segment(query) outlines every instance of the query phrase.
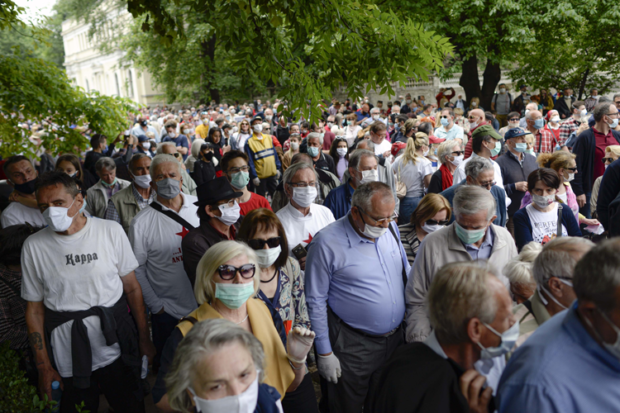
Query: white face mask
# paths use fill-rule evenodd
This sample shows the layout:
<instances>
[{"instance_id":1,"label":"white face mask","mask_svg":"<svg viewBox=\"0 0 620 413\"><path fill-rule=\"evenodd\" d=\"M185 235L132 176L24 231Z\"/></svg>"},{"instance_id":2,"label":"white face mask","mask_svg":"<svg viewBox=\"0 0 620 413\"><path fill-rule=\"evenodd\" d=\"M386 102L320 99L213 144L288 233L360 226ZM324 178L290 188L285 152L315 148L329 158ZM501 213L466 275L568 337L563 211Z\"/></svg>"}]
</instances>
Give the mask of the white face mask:
<instances>
[{"instance_id":1,"label":"white face mask","mask_svg":"<svg viewBox=\"0 0 620 413\"><path fill-rule=\"evenodd\" d=\"M202 413L220 413L224 412L229 413L252 413L255 411L258 399L259 386L258 381L258 371L256 378L244 392L238 395L230 396L214 400L208 400L200 398L195 394L194 390L190 388L196 407L197 412Z\"/></svg>"},{"instance_id":2,"label":"white face mask","mask_svg":"<svg viewBox=\"0 0 620 413\"><path fill-rule=\"evenodd\" d=\"M253 125L252 127L254 131L254 132L259 133L261 133L263 128L262 124L255 124L257 125Z\"/></svg>"},{"instance_id":3,"label":"white face mask","mask_svg":"<svg viewBox=\"0 0 620 413\"><path fill-rule=\"evenodd\" d=\"M530 112L529 108L528 110L527 108L525 111L525 117L527 117Z\"/></svg>"},{"instance_id":4,"label":"white face mask","mask_svg":"<svg viewBox=\"0 0 620 413\"><path fill-rule=\"evenodd\" d=\"M68 216L68 212L74 203L75 201L75 197L73 201L69 208L61 207L48 207L42 214L46 222L51 229L55 232L65 232L71 225L75 216L71 217Z\"/></svg>"},{"instance_id":5,"label":"white face mask","mask_svg":"<svg viewBox=\"0 0 620 413\"><path fill-rule=\"evenodd\" d=\"M372 117L373 120L378 120L379 118L379 114L373 114Z\"/></svg>"},{"instance_id":6,"label":"white face mask","mask_svg":"<svg viewBox=\"0 0 620 413\"><path fill-rule=\"evenodd\" d=\"M574 180L575 174L576 173L569 173L568 176L568 178L565 178L566 183L567 182L570 182Z\"/></svg>"},{"instance_id":7,"label":"white face mask","mask_svg":"<svg viewBox=\"0 0 620 413\"><path fill-rule=\"evenodd\" d=\"M478 126L478 121L474 122L469 122L470 125L470 129L472 129Z\"/></svg>"},{"instance_id":8,"label":"white face mask","mask_svg":"<svg viewBox=\"0 0 620 413\"><path fill-rule=\"evenodd\" d=\"M489 325L485 323L484 324L488 329L501 338L501 342L499 346L495 347L484 348L478 341L477 345L482 349L481 355L481 359L490 359L502 356L509 352L514 346L519 336L519 321L517 320L511 327L502 333L499 333Z\"/></svg>"},{"instance_id":9,"label":"white face mask","mask_svg":"<svg viewBox=\"0 0 620 413\"><path fill-rule=\"evenodd\" d=\"M381 237L388 229L383 227L379 227L371 226L367 224L365 224L364 229L362 232L362 234L369 238L373 239L377 239Z\"/></svg>"},{"instance_id":10,"label":"white face mask","mask_svg":"<svg viewBox=\"0 0 620 413\"><path fill-rule=\"evenodd\" d=\"M174 132L169 132L168 135L170 138L174 138L176 137L176 133Z\"/></svg>"},{"instance_id":11,"label":"white face mask","mask_svg":"<svg viewBox=\"0 0 620 413\"><path fill-rule=\"evenodd\" d=\"M464 155L458 155L460 156L455 156L453 160L451 161L450 161L453 165L457 167L462 163L464 159Z\"/></svg>"},{"instance_id":12,"label":"white face mask","mask_svg":"<svg viewBox=\"0 0 620 413\"><path fill-rule=\"evenodd\" d=\"M581 110L580 113L581 117L585 117L587 114L587 110L585 109Z\"/></svg>"},{"instance_id":13,"label":"white face mask","mask_svg":"<svg viewBox=\"0 0 620 413\"><path fill-rule=\"evenodd\" d=\"M441 229L445 226L437 224L431 225L430 225L425 222L421 226L424 231L425 231L429 234Z\"/></svg>"},{"instance_id":14,"label":"white face mask","mask_svg":"<svg viewBox=\"0 0 620 413\"><path fill-rule=\"evenodd\" d=\"M149 188L150 184L152 180L150 174L138 176L131 174L133 178L134 183L139 187L145 189Z\"/></svg>"},{"instance_id":15,"label":"white face mask","mask_svg":"<svg viewBox=\"0 0 620 413\"><path fill-rule=\"evenodd\" d=\"M223 223L228 226L232 225L238 221L240 216L240 207L236 200L233 206L228 206L227 204L219 205L218 207L222 214L221 218L217 216L215 218Z\"/></svg>"},{"instance_id":16,"label":"white face mask","mask_svg":"<svg viewBox=\"0 0 620 413\"><path fill-rule=\"evenodd\" d=\"M298 150L299 148L299 143L295 142L291 142L291 144L290 145L293 150Z\"/></svg>"},{"instance_id":17,"label":"white face mask","mask_svg":"<svg viewBox=\"0 0 620 413\"><path fill-rule=\"evenodd\" d=\"M597 310L606 321L612 328L616 332L617 336L616 341L612 344L605 342L602 338L600 334L594 327L588 318L584 317L586 321L598 337L604 347L608 351L614 356L620 360L620 330L609 318L606 314L597 308Z\"/></svg>"},{"instance_id":18,"label":"white face mask","mask_svg":"<svg viewBox=\"0 0 620 413\"><path fill-rule=\"evenodd\" d=\"M293 188L293 195L292 199L302 208L307 208L313 203L317 196L317 191L316 187L309 186L304 188L298 187Z\"/></svg>"},{"instance_id":19,"label":"white face mask","mask_svg":"<svg viewBox=\"0 0 620 413\"><path fill-rule=\"evenodd\" d=\"M183 132L185 135L189 135L191 131L190 129L184 129Z\"/></svg>"},{"instance_id":20,"label":"white face mask","mask_svg":"<svg viewBox=\"0 0 620 413\"><path fill-rule=\"evenodd\" d=\"M428 148L423 152L423 156L428 156L430 149Z\"/></svg>"},{"instance_id":21,"label":"white face mask","mask_svg":"<svg viewBox=\"0 0 620 413\"><path fill-rule=\"evenodd\" d=\"M272 266L280 255L282 250L280 244L274 248L255 250L256 256L257 254L258 263L261 268L268 268Z\"/></svg>"},{"instance_id":22,"label":"white face mask","mask_svg":"<svg viewBox=\"0 0 620 413\"><path fill-rule=\"evenodd\" d=\"M519 122L508 122L509 126L511 129L519 127Z\"/></svg>"},{"instance_id":23,"label":"white face mask","mask_svg":"<svg viewBox=\"0 0 620 413\"><path fill-rule=\"evenodd\" d=\"M545 306L548 305L548 301L546 300L545 295L563 309L567 309L567 307L558 301L545 287L541 285L537 285L538 295L542 302ZM572 288L573 288L573 286L572 282L561 278L558 278L562 283ZM546 292L544 293L546 294L542 294L542 291Z\"/></svg>"},{"instance_id":24,"label":"white face mask","mask_svg":"<svg viewBox=\"0 0 620 413\"><path fill-rule=\"evenodd\" d=\"M362 171L361 170L362 178L359 184L366 184L364 183L374 182L379 180L378 174L378 170L372 169L374 170Z\"/></svg>"},{"instance_id":25,"label":"white face mask","mask_svg":"<svg viewBox=\"0 0 620 413\"><path fill-rule=\"evenodd\" d=\"M266 115L265 118L267 121L271 121L273 118L274 117L270 115Z\"/></svg>"},{"instance_id":26,"label":"white face mask","mask_svg":"<svg viewBox=\"0 0 620 413\"><path fill-rule=\"evenodd\" d=\"M532 201L540 208L546 208L555 201L555 195L541 196L534 194L532 194Z\"/></svg>"},{"instance_id":27,"label":"white face mask","mask_svg":"<svg viewBox=\"0 0 620 413\"><path fill-rule=\"evenodd\" d=\"M142 148L146 151L148 151L149 150L151 146L150 142L143 142L142 144Z\"/></svg>"},{"instance_id":28,"label":"white face mask","mask_svg":"<svg viewBox=\"0 0 620 413\"><path fill-rule=\"evenodd\" d=\"M347 148L337 148L337 153L342 157L346 156L347 152L348 152Z\"/></svg>"},{"instance_id":29,"label":"white face mask","mask_svg":"<svg viewBox=\"0 0 620 413\"><path fill-rule=\"evenodd\" d=\"M551 118L551 122L556 123L560 122L560 117L558 116L553 116L555 117Z\"/></svg>"},{"instance_id":30,"label":"white face mask","mask_svg":"<svg viewBox=\"0 0 620 413\"><path fill-rule=\"evenodd\" d=\"M205 119L202 119L203 124L208 125L209 123L209 119L207 118L203 118Z\"/></svg>"}]
</instances>

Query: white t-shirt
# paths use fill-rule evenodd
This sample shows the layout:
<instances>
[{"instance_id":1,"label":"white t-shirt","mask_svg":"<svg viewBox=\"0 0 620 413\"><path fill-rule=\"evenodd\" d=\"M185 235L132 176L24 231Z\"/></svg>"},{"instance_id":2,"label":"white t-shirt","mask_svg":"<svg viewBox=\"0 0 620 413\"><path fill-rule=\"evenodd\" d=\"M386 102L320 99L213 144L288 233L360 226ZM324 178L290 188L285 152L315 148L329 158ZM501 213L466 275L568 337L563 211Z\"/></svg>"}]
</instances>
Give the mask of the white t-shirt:
<instances>
[{"instance_id":1,"label":"white t-shirt","mask_svg":"<svg viewBox=\"0 0 620 413\"><path fill-rule=\"evenodd\" d=\"M453 186L458 184L466 178L465 167L470 160L476 158L476 157L481 158L478 154L472 153L471 157L466 159L461 163L454 172L453 177ZM495 174L494 175L494 180L497 186L503 188L503 179L499 165L491 159L487 159L493 164Z\"/></svg>"},{"instance_id":2,"label":"white t-shirt","mask_svg":"<svg viewBox=\"0 0 620 413\"><path fill-rule=\"evenodd\" d=\"M375 144L375 155L381 155L387 151L391 151L392 144L388 141L385 138L379 145Z\"/></svg>"},{"instance_id":3,"label":"white t-shirt","mask_svg":"<svg viewBox=\"0 0 620 413\"><path fill-rule=\"evenodd\" d=\"M309 244L315 235L322 229L331 223L335 221L333 214L329 208L316 204L311 204L309 214L304 216L290 203L276 213L282 224L286 234L289 248L289 255L295 257L292 253L293 248L301 243L305 247Z\"/></svg>"},{"instance_id":4,"label":"white t-shirt","mask_svg":"<svg viewBox=\"0 0 620 413\"><path fill-rule=\"evenodd\" d=\"M132 272L138 265L127 236L120 225L114 221L90 218L79 232L71 235L59 235L48 227L29 237L23 245L21 261L23 277L22 286L22 299L33 302L43 302L46 307L55 311L76 311L87 310L96 306L111 307L119 300L123 292L122 277ZM92 370L107 366L120 357L120 348L118 343L111 346L106 346L98 316L91 316L83 319L89 337L92 351ZM72 377L71 336L72 320L51 331L51 344L53 355L59 374L63 377Z\"/></svg>"},{"instance_id":5,"label":"white t-shirt","mask_svg":"<svg viewBox=\"0 0 620 413\"><path fill-rule=\"evenodd\" d=\"M402 154L395 161L391 168L398 181L400 175L400 181L404 182L407 188L407 192L406 197L424 197L424 186L423 179L428 175L432 175L434 172L431 161L424 157L418 157L415 164L411 161L401 166L402 162Z\"/></svg>"},{"instance_id":6,"label":"white t-shirt","mask_svg":"<svg viewBox=\"0 0 620 413\"><path fill-rule=\"evenodd\" d=\"M0 223L3 228L14 225L23 224L27 222L34 226L45 227L47 224L39 209L25 206L17 202L11 202L7 208L2 213L0 219Z\"/></svg>"},{"instance_id":7,"label":"white t-shirt","mask_svg":"<svg viewBox=\"0 0 620 413\"><path fill-rule=\"evenodd\" d=\"M533 204L526 205L526 210L532 226L532 240L538 243L545 244L557 237L558 205L555 201L554 208L549 212L542 212L536 209ZM568 236L566 228L563 224L562 227L562 236Z\"/></svg>"}]
</instances>

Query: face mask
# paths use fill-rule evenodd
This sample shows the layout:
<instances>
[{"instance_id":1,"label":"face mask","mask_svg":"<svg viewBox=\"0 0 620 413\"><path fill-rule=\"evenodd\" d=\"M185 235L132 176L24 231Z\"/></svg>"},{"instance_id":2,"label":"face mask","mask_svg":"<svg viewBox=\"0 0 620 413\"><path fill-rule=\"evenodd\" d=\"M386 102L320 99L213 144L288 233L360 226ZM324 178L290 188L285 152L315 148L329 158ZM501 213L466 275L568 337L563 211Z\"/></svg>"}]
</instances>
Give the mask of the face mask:
<instances>
[{"instance_id":1,"label":"face mask","mask_svg":"<svg viewBox=\"0 0 620 413\"><path fill-rule=\"evenodd\" d=\"M558 116L553 116L555 117L551 118L551 122L557 123L560 122L560 117Z\"/></svg>"},{"instance_id":2,"label":"face mask","mask_svg":"<svg viewBox=\"0 0 620 413\"><path fill-rule=\"evenodd\" d=\"M360 184L366 184L364 183L374 182L379 180L378 175L378 170L374 170L361 171L362 177Z\"/></svg>"},{"instance_id":3,"label":"face mask","mask_svg":"<svg viewBox=\"0 0 620 413\"><path fill-rule=\"evenodd\" d=\"M399 125L398 123L394 125L395 129L395 130L400 131L401 129L400 123Z\"/></svg>"},{"instance_id":4,"label":"face mask","mask_svg":"<svg viewBox=\"0 0 620 413\"><path fill-rule=\"evenodd\" d=\"M530 110L525 110L525 116L527 117L530 112ZM525 95L525 92L524 93Z\"/></svg>"},{"instance_id":5,"label":"face mask","mask_svg":"<svg viewBox=\"0 0 620 413\"><path fill-rule=\"evenodd\" d=\"M449 121L449 120L445 118L441 118L440 123L441 121L442 126L446 127L447 126L448 126L450 122Z\"/></svg>"},{"instance_id":6,"label":"face mask","mask_svg":"<svg viewBox=\"0 0 620 413\"><path fill-rule=\"evenodd\" d=\"M532 201L540 208L546 208L552 203L555 201L555 195L544 196L540 196L535 194L532 194Z\"/></svg>"},{"instance_id":7,"label":"face mask","mask_svg":"<svg viewBox=\"0 0 620 413\"><path fill-rule=\"evenodd\" d=\"M411 99L407 99L406 102L406 104L411 104L412 102L412 100Z\"/></svg>"},{"instance_id":8,"label":"face mask","mask_svg":"<svg viewBox=\"0 0 620 413\"><path fill-rule=\"evenodd\" d=\"M462 163L464 159L464 155L458 155L460 156L455 156L453 160L451 161L450 161L453 165L457 167Z\"/></svg>"},{"instance_id":9,"label":"face mask","mask_svg":"<svg viewBox=\"0 0 620 413\"><path fill-rule=\"evenodd\" d=\"M189 135L191 130L190 129L186 129L184 131L183 129L183 133L186 135Z\"/></svg>"},{"instance_id":10,"label":"face mask","mask_svg":"<svg viewBox=\"0 0 620 413\"><path fill-rule=\"evenodd\" d=\"M613 129L617 127L619 122L619 119L617 118L612 120L614 121L610 124L609 125L610 128Z\"/></svg>"},{"instance_id":11,"label":"face mask","mask_svg":"<svg viewBox=\"0 0 620 413\"><path fill-rule=\"evenodd\" d=\"M445 227L444 226L438 224L430 225L425 222L421 227L425 231L430 234Z\"/></svg>"},{"instance_id":12,"label":"face mask","mask_svg":"<svg viewBox=\"0 0 620 413\"><path fill-rule=\"evenodd\" d=\"M317 157L319 154L319 148L315 147L311 147L309 146L307 147L308 155L309 155L313 158Z\"/></svg>"},{"instance_id":13,"label":"face mask","mask_svg":"<svg viewBox=\"0 0 620 413\"><path fill-rule=\"evenodd\" d=\"M317 188L310 186L303 188L293 188L293 194L292 198L300 207L305 208L309 207L313 203L317 196Z\"/></svg>"},{"instance_id":14,"label":"face mask","mask_svg":"<svg viewBox=\"0 0 620 413\"><path fill-rule=\"evenodd\" d=\"M567 182L572 182L570 181L574 180L575 174L573 173L569 173L568 176L568 178L565 178L566 183Z\"/></svg>"},{"instance_id":15,"label":"face mask","mask_svg":"<svg viewBox=\"0 0 620 413\"><path fill-rule=\"evenodd\" d=\"M340 157L342 157L346 156L347 152L348 152L347 148L337 148L337 152Z\"/></svg>"},{"instance_id":16,"label":"face mask","mask_svg":"<svg viewBox=\"0 0 620 413\"><path fill-rule=\"evenodd\" d=\"M471 105L473 107L477 107L477 102L472 102Z\"/></svg>"},{"instance_id":17,"label":"face mask","mask_svg":"<svg viewBox=\"0 0 620 413\"><path fill-rule=\"evenodd\" d=\"M146 142L142 143L142 148L146 151L148 151L149 150L151 146L150 142Z\"/></svg>"},{"instance_id":18,"label":"face mask","mask_svg":"<svg viewBox=\"0 0 620 413\"><path fill-rule=\"evenodd\" d=\"M87 201L85 199L83 203L83 204L79 211L79 213L83 213L84 212L87 205Z\"/></svg>"},{"instance_id":19,"label":"face mask","mask_svg":"<svg viewBox=\"0 0 620 413\"><path fill-rule=\"evenodd\" d=\"M13 183L14 189L18 192L25 194L31 194L35 192L35 188L36 178L23 184L17 184Z\"/></svg>"},{"instance_id":20,"label":"face mask","mask_svg":"<svg viewBox=\"0 0 620 413\"><path fill-rule=\"evenodd\" d=\"M168 135L170 138L174 138L176 137L176 133L175 132L172 132L168 133Z\"/></svg>"},{"instance_id":21,"label":"face mask","mask_svg":"<svg viewBox=\"0 0 620 413\"><path fill-rule=\"evenodd\" d=\"M542 118L534 121L534 128L537 129L542 129L544 126L544 121Z\"/></svg>"},{"instance_id":22,"label":"face mask","mask_svg":"<svg viewBox=\"0 0 620 413\"><path fill-rule=\"evenodd\" d=\"M281 251L281 246L278 245L276 248L272 248L266 249L255 250L257 257L260 268L268 268L272 266L280 255L282 250Z\"/></svg>"},{"instance_id":23,"label":"face mask","mask_svg":"<svg viewBox=\"0 0 620 413\"><path fill-rule=\"evenodd\" d=\"M273 118L273 116L267 115L265 117L267 121L271 121Z\"/></svg>"},{"instance_id":24,"label":"face mask","mask_svg":"<svg viewBox=\"0 0 620 413\"><path fill-rule=\"evenodd\" d=\"M110 184L109 184L103 180L100 180L102 184L106 187L110 188L115 186L117 182L117 178L115 177L114 181Z\"/></svg>"},{"instance_id":25,"label":"face mask","mask_svg":"<svg viewBox=\"0 0 620 413\"><path fill-rule=\"evenodd\" d=\"M507 89L503 88L498 89L501 91L499 92L503 94L507 91L505 90Z\"/></svg>"},{"instance_id":26,"label":"face mask","mask_svg":"<svg viewBox=\"0 0 620 413\"><path fill-rule=\"evenodd\" d=\"M580 113L581 117L585 117L587 114L587 110L584 109L580 111Z\"/></svg>"},{"instance_id":27,"label":"face mask","mask_svg":"<svg viewBox=\"0 0 620 413\"><path fill-rule=\"evenodd\" d=\"M238 309L255 293L254 288L254 282L250 282L241 284L225 283L215 283L216 289L215 294L215 298L219 299L225 306L231 309Z\"/></svg>"},{"instance_id":28,"label":"face mask","mask_svg":"<svg viewBox=\"0 0 620 413\"><path fill-rule=\"evenodd\" d=\"M369 238L373 239L377 239L381 237L388 229L383 227L379 227L371 226L365 223L364 224L364 229L362 232L362 234ZM363 221L362 213L359 210L358 212L362 218Z\"/></svg>"},{"instance_id":29,"label":"face mask","mask_svg":"<svg viewBox=\"0 0 620 413\"><path fill-rule=\"evenodd\" d=\"M208 125L209 124L209 120L208 118L204 118L203 120L202 118L202 121L204 125Z\"/></svg>"},{"instance_id":30,"label":"face mask","mask_svg":"<svg viewBox=\"0 0 620 413\"><path fill-rule=\"evenodd\" d=\"M497 347L484 348L478 341L478 345L482 350L481 355L481 359L490 359L502 356L509 352L514 346L519 336L519 323L518 319L509 329L500 334L488 324L484 323L485 326L496 335L501 338L501 344Z\"/></svg>"},{"instance_id":31,"label":"face mask","mask_svg":"<svg viewBox=\"0 0 620 413\"><path fill-rule=\"evenodd\" d=\"M257 134L262 132L262 124L257 124L252 126L253 129Z\"/></svg>"},{"instance_id":32,"label":"face mask","mask_svg":"<svg viewBox=\"0 0 620 413\"><path fill-rule=\"evenodd\" d=\"M250 179L249 176L249 172L245 172L241 171L240 172L232 174L231 179L231 185L236 188L241 189L248 185Z\"/></svg>"},{"instance_id":33,"label":"face mask","mask_svg":"<svg viewBox=\"0 0 620 413\"><path fill-rule=\"evenodd\" d=\"M500 153L501 149L501 143L498 141L496 141L495 147L490 151L492 157L496 156Z\"/></svg>"},{"instance_id":34,"label":"face mask","mask_svg":"<svg viewBox=\"0 0 620 413\"><path fill-rule=\"evenodd\" d=\"M583 317L589 325L596 334L604 347L608 351L614 356L620 360L620 330L609 318L605 313L597 309L597 310L616 333L617 335L616 341L612 344L605 342L587 317Z\"/></svg>"},{"instance_id":35,"label":"face mask","mask_svg":"<svg viewBox=\"0 0 620 413\"><path fill-rule=\"evenodd\" d=\"M519 122L508 122L509 126L511 129L519 127Z\"/></svg>"},{"instance_id":36,"label":"face mask","mask_svg":"<svg viewBox=\"0 0 620 413\"><path fill-rule=\"evenodd\" d=\"M429 154L430 150L428 148L423 152L423 156L427 156Z\"/></svg>"},{"instance_id":37,"label":"face mask","mask_svg":"<svg viewBox=\"0 0 620 413\"><path fill-rule=\"evenodd\" d=\"M180 181L171 178L167 178L156 182L157 190L157 195L164 199L172 199L179 195L180 191Z\"/></svg>"},{"instance_id":38,"label":"face mask","mask_svg":"<svg viewBox=\"0 0 620 413\"><path fill-rule=\"evenodd\" d=\"M218 207L222 214L222 216L216 216L214 217L223 223L228 226L232 225L238 221L240 216L240 207L236 200L233 206L229 206L225 204L223 205L219 205Z\"/></svg>"},{"instance_id":39,"label":"face mask","mask_svg":"<svg viewBox=\"0 0 620 413\"><path fill-rule=\"evenodd\" d=\"M246 391L238 395L230 396L214 400L210 400L202 399L196 396L194 391L190 388L196 407L197 412L202 413L218 413L222 412L231 413L252 413L255 411L258 399L258 391L259 387L258 382L258 371L257 376L253 382Z\"/></svg>"},{"instance_id":40,"label":"face mask","mask_svg":"<svg viewBox=\"0 0 620 413\"><path fill-rule=\"evenodd\" d=\"M70 177L75 178L77 175L77 171L72 174L68 174Z\"/></svg>"},{"instance_id":41,"label":"face mask","mask_svg":"<svg viewBox=\"0 0 620 413\"><path fill-rule=\"evenodd\" d=\"M55 232L63 232L67 230L71 225L74 217L69 217L68 214L69 209L71 208L75 201L75 197L73 201L69 208L59 207L48 207L42 214L46 222L51 229Z\"/></svg>"},{"instance_id":42,"label":"face mask","mask_svg":"<svg viewBox=\"0 0 620 413\"><path fill-rule=\"evenodd\" d=\"M541 285L537 285L537 289L539 297L544 305L548 305L548 301L545 299L545 295L541 293L544 291L547 297L553 301L559 306L563 309L567 309L567 307L558 301L545 287ZM561 282L568 286L572 288L573 286L572 282L565 280L561 278L558 278Z\"/></svg>"},{"instance_id":43,"label":"face mask","mask_svg":"<svg viewBox=\"0 0 620 413\"><path fill-rule=\"evenodd\" d=\"M133 178L134 183L139 187L145 189L149 187L152 180L150 174L149 174L138 176L131 174Z\"/></svg>"},{"instance_id":44,"label":"face mask","mask_svg":"<svg viewBox=\"0 0 620 413\"><path fill-rule=\"evenodd\" d=\"M527 149L527 143L516 143L515 146L514 150L520 153L524 153Z\"/></svg>"},{"instance_id":45,"label":"face mask","mask_svg":"<svg viewBox=\"0 0 620 413\"><path fill-rule=\"evenodd\" d=\"M532 149L528 149L524 152L526 153L534 155L534 150Z\"/></svg>"},{"instance_id":46,"label":"face mask","mask_svg":"<svg viewBox=\"0 0 620 413\"><path fill-rule=\"evenodd\" d=\"M290 145L293 150L298 150L299 148L299 143L295 142L291 142L291 144Z\"/></svg>"},{"instance_id":47,"label":"face mask","mask_svg":"<svg viewBox=\"0 0 620 413\"><path fill-rule=\"evenodd\" d=\"M470 129L473 129L477 127L478 125L478 121L474 122L469 122L470 126Z\"/></svg>"},{"instance_id":48,"label":"face mask","mask_svg":"<svg viewBox=\"0 0 620 413\"><path fill-rule=\"evenodd\" d=\"M457 235L462 242L468 245L473 244L477 242L484 237L486 232L486 228L477 230L466 230L456 222L455 230Z\"/></svg>"}]
</instances>

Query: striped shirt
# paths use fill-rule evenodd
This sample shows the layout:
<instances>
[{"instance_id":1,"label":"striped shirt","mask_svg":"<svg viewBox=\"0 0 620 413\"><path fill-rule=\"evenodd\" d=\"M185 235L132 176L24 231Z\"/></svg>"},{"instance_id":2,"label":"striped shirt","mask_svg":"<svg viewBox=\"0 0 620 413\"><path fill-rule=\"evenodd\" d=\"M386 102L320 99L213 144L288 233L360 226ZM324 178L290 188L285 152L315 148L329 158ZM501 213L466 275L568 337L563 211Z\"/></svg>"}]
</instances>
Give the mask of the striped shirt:
<instances>
[{"instance_id":1,"label":"striped shirt","mask_svg":"<svg viewBox=\"0 0 620 413\"><path fill-rule=\"evenodd\" d=\"M9 270L5 265L0 264L0 344L9 340L11 349L16 350L24 349L28 348L27 327L25 318L25 314L27 302L21 298L21 272Z\"/></svg>"},{"instance_id":2,"label":"striped shirt","mask_svg":"<svg viewBox=\"0 0 620 413\"><path fill-rule=\"evenodd\" d=\"M134 184L131 185L133 194L136 200L139 207L140 211L153 202L156 196L155 191L151 190L149 198L147 199L142 198L141 194L138 192ZM108 202L108 207L105 215L103 219L112 220L120 224L122 224L121 218L113 203L110 198Z\"/></svg>"},{"instance_id":3,"label":"striped shirt","mask_svg":"<svg viewBox=\"0 0 620 413\"><path fill-rule=\"evenodd\" d=\"M413 265L413 263L417 254L420 244L416 231L415 224L410 223L398 227L399 229L401 242L407 255L407 259L410 265Z\"/></svg>"},{"instance_id":4,"label":"striped shirt","mask_svg":"<svg viewBox=\"0 0 620 413\"><path fill-rule=\"evenodd\" d=\"M560 146L563 146L566 141L570 136L572 132L576 131L579 127L581 123L575 119L571 115L571 117L563 121L560 125L560 136L559 134L560 142Z\"/></svg>"}]
</instances>

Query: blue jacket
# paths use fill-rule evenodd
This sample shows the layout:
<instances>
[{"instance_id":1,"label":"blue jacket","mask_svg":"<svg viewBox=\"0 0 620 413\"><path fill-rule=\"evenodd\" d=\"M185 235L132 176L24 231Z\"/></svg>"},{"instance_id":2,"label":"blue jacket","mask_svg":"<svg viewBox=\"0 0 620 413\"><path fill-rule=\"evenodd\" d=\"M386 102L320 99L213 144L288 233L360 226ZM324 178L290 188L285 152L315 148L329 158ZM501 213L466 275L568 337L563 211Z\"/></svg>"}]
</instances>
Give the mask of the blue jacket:
<instances>
[{"instance_id":1,"label":"blue jacket","mask_svg":"<svg viewBox=\"0 0 620 413\"><path fill-rule=\"evenodd\" d=\"M504 227L506 227L506 200L505 202L506 194L504 189L494 184L490 191L495 199L496 203L496 214L497 218L493 222L493 224ZM455 185L454 185L439 194L448 200L452 208L456 189L460 186L466 184L466 179ZM449 223L453 223L455 217L453 213Z\"/></svg>"},{"instance_id":2,"label":"blue jacket","mask_svg":"<svg viewBox=\"0 0 620 413\"><path fill-rule=\"evenodd\" d=\"M612 228L613 224L617 227L618 223L611 223L609 219L609 207L610 205L620 193L620 161L615 161L607 167L600 186L597 204L597 211L598 219L606 230L608 231Z\"/></svg>"},{"instance_id":3,"label":"blue jacket","mask_svg":"<svg viewBox=\"0 0 620 413\"><path fill-rule=\"evenodd\" d=\"M516 212L514 216L514 230L515 242L518 250L521 251L522 247L533 240L532 233L532 225L526 210L525 208L522 208ZM562 224L566 227L568 235L571 236L581 237L582 235L574 214L568 206L564 205L562 209Z\"/></svg>"},{"instance_id":4,"label":"blue jacket","mask_svg":"<svg viewBox=\"0 0 620 413\"><path fill-rule=\"evenodd\" d=\"M340 219L350 211L351 207L351 200L354 189L350 186L350 178L346 183L341 185L330 191L325 200L323 205L331 210L336 220Z\"/></svg>"}]
</instances>

